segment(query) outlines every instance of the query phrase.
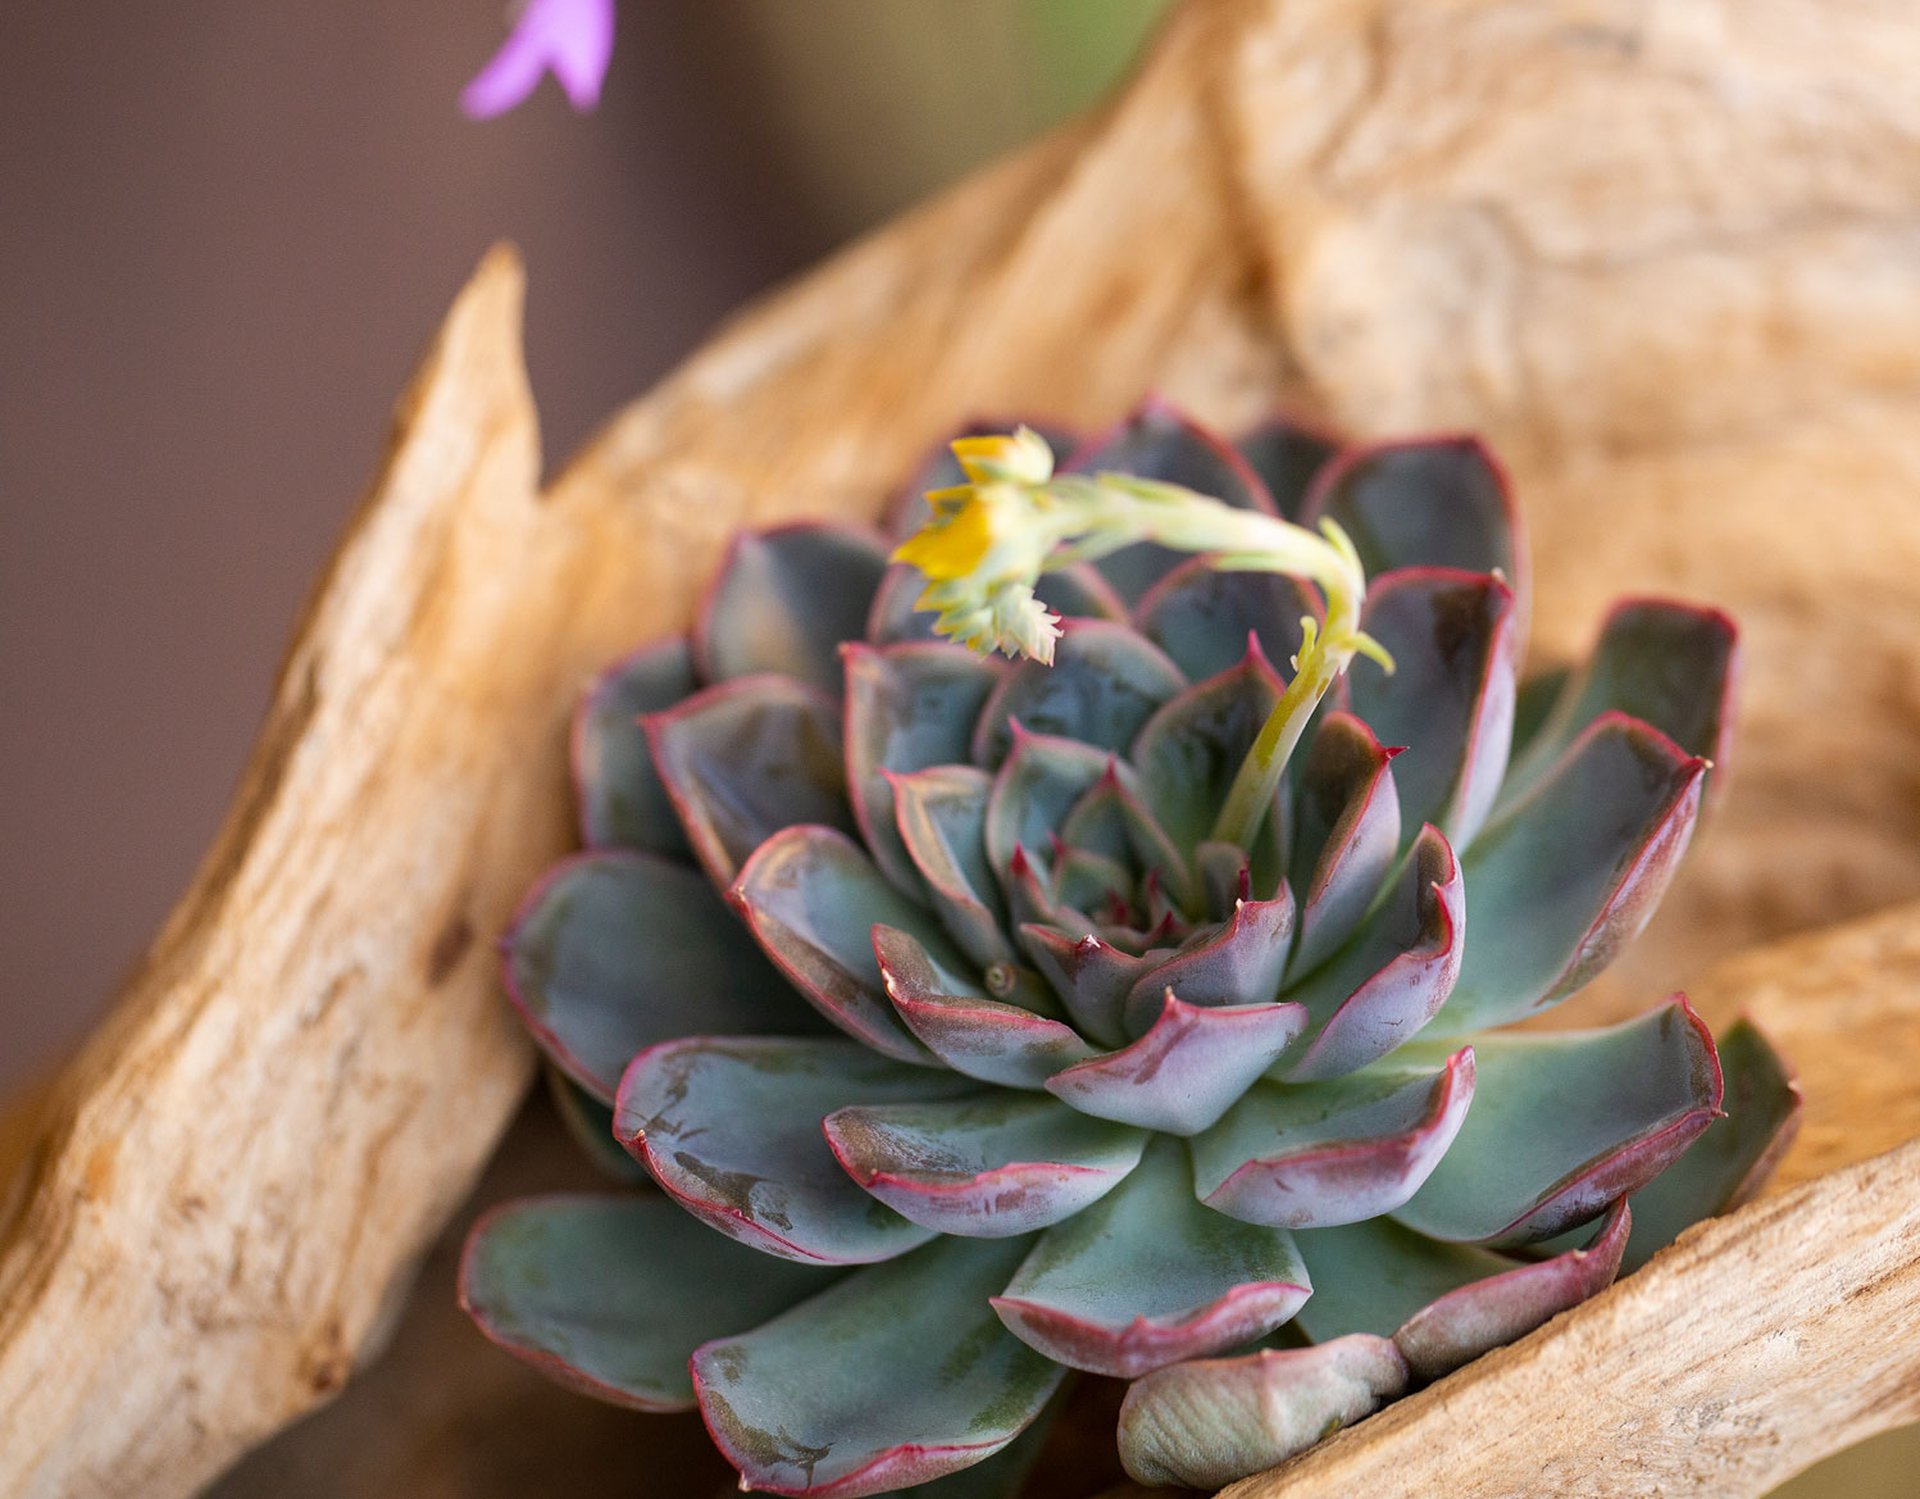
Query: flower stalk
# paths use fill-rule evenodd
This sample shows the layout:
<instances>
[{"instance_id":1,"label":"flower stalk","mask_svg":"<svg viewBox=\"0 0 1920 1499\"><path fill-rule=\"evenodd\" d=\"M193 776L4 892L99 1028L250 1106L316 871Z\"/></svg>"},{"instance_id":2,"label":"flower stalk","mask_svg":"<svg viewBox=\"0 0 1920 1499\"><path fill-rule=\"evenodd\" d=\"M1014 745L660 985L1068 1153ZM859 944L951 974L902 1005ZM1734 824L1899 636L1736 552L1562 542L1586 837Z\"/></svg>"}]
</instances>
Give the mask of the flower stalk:
<instances>
[{"instance_id":1,"label":"flower stalk","mask_svg":"<svg viewBox=\"0 0 1920 1499\"><path fill-rule=\"evenodd\" d=\"M1214 838L1248 847L1271 806L1288 761L1319 704L1356 655L1364 654L1392 671L1391 657L1358 627L1367 578L1351 539L1330 519L1316 531L1270 515L1237 508L1183 486L1118 474L1054 475L1052 450L1038 434L1023 426L1014 435L970 438L952 444L969 483L927 494L934 517L894 552L893 560L917 566L931 581L915 607L939 613L935 631L980 651L998 650L1050 663L1060 628L1033 592L1042 574L1146 542L1205 556L1215 570L1274 572L1316 584L1326 603L1325 624L1306 616L1293 677L1243 762L1213 828Z\"/></svg>"}]
</instances>

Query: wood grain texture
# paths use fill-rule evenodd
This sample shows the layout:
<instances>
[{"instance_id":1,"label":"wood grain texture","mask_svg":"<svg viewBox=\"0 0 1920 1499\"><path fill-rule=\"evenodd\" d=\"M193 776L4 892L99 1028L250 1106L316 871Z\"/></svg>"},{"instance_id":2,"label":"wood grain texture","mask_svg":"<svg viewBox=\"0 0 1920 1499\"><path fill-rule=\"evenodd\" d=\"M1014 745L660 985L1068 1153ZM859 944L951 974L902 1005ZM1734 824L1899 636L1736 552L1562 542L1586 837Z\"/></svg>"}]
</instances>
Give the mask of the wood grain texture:
<instances>
[{"instance_id":1,"label":"wood grain texture","mask_svg":"<svg viewBox=\"0 0 1920 1499\"><path fill-rule=\"evenodd\" d=\"M595 662L686 616L726 534L748 520L877 512L891 483L939 432L984 411L1102 422L1154 387L1229 425L1283 403L1363 435L1464 425L1488 432L1507 458L1535 535L1538 653L1575 652L1615 593L1669 588L1731 608L1746 624L1745 730L1732 792L1670 905L1596 1009L1646 997L1744 945L1920 894L1920 505L1920 95L1920 14L1866 0L1192 0L1113 107L964 183L742 318L540 490L535 420L518 356L519 269L495 255L460 299L397 419L394 447L296 641L229 823L112 1020L52 1092L0 1253L0 1492L39 1495L186 1494L268 1432L329 1396L376 1345L413 1267L471 1183L522 1092L529 1059L496 997L487 949L514 894L565 842L563 709ZM1564 1339L1592 1362L1596 1425L1553 1427L1565 1463L1631 1471L1606 1436L1652 1441L1661 1417L1611 1407L1663 1274L1688 1298L1745 1293L1725 1334L1665 1387L1708 1412L1713 1367L1759 1446L1788 1430L1756 1367L1803 1398L1867 1306L1905 1307L1897 1175L1913 1162L1899 1153L1752 1210L1775 1248L1757 1296L1723 1224L1578 1318L1455 1379L1492 1380ZM1914 1128L1895 1074L1847 1061L1814 1029L1790 1043L1815 1093L1800 1171L1836 1168ZM1479 1385L1449 1381L1309 1460L1365 1462L1358 1441L1442 1451L1456 1422L1420 1424ZM1827 1432L1906 1413L1904 1385L1828 1379ZM1755 1319L1770 1305L1818 1313L1805 1364L1766 1365ZM1891 989L1860 1014L1889 1058L1913 1056L1913 1014ZM1910 910L1846 962L1856 979L1910 961ZM1789 1458L1668 1474L1740 1495ZM1819 946L1776 952L1774 964L1842 961Z\"/></svg>"}]
</instances>

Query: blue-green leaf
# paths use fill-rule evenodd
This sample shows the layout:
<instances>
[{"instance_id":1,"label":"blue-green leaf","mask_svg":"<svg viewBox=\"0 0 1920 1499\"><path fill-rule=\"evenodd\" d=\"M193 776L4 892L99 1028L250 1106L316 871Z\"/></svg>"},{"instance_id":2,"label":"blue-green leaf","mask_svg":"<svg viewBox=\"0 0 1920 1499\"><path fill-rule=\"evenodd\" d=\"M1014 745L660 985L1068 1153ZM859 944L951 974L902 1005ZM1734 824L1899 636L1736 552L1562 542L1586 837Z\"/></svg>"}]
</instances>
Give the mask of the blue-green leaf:
<instances>
[{"instance_id":1,"label":"blue-green leaf","mask_svg":"<svg viewBox=\"0 0 1920 1499\"><path fill-rule=\"evenodd\" d=\"M1321 719L1307 754L1296 799L1289 878L1300 902L1298 929L1290 964L1293 973L1307 973L1351 935L1386 883L1400 845L1401 814L1391 762L1398 751L1384 747L1365 723L1348 713L1334 712Z\"/></svg>"},{"instance_id":2,"label":"blue-green leaf","mask_svg":"<svg viewBox=\"0 0 1920 1499\"><path fill-rule=\"evenodd\" d=\"M1130 758L1138 775L1142 799L1188 862L1199 844L1207 839L1239 769L1282 694L1283 684L1257 648L1246 648L1240 663L1181 692L1150 717L1133 743Z\"/></svg>"},{"instance_id":3,"label":"blue-green leaf","mask_svg":"<svg viewBox=\"0 0 1920 1499\"><path fill-rule=\"evenodd\" d=\"M665 855L687 855L691 851L676 812L655 769L641 717L670 707L696 690L690 647L684 637L671 637L622 660L599 677L580 702L572 727L571 754L582 843L589 847L625 846Z\"/></svg>"},{"instance_id":4,"label":"blue-green leaf","mask_svg":"<svg viewBox=\"0 0 1920 1499\"><path fill-rule=\"evenodd\" d=\"M999 884L989 864L984 838L991 779L985 772L969 765L945 765L903 775L890 773L898 831L944 927L957 945L983 969L1014 962L1015 953L1005 933L1006 915Z\"/></svg>"},{"instance_id":5,"label":"blue-green leaf","mask_svg":"<svg viewBox=\"0 0 1920 1499\"><path fill-rule=\"evenodd\" d=\"M1265 485L1280 515L1292 519L1299 517L1314 478L1338 452L1338 443L1326 434L1284 418L1274 418L1253 429L1236 440L1236 448Z\"/></svg>"},{"instance_id":6,"label":"blue-green leaf","mask_svg":"<svg viewBox=\"0 0 1920 1499\"><path fill-rule=\"evenodd\" d=\"M995 688L981 714L972 740L972 759L989 768L998 767L1014 745L1014 720L1030 732L1062 737L1114 752L1124 751L1153 712L1187 684L1183 675L1164 654L1125 626L1101 620L1064 620L1052 665L1030 660L1016 664Z\"/></svg>"},{"instance_id":7,"label":"blue-green leaf","mask_svg":"<svg viewBox=\"0 0 1920 1499\"><path fill-rule=\"evenodd\" d=\"M1246 656L1251 638L1270 662L1292 661L1303 644L1302 618L1324 616L1324 605L1310 585L1281 573L1217 570L1209 558L1195 556L1171 571L1140 600L1133 613L1137 630L1160 648L1195 682L1232 668Z\"/></svg>"},{"instance_id":8,"label":"blue-green leaf","mask_svg":"<svg viewBox=\"0 0 1920 1499\"><path fill-rule=\"evenodd\" d=\"M738 532L699 610L693 637L694 651L705 679L715 682L769 672L792 677L830 695L838 695L841 680L839 643L863 636L870 605L885 565L885 550L877 533L839 523L801 522L764 530Z\"/></svg>"}]
</instances>

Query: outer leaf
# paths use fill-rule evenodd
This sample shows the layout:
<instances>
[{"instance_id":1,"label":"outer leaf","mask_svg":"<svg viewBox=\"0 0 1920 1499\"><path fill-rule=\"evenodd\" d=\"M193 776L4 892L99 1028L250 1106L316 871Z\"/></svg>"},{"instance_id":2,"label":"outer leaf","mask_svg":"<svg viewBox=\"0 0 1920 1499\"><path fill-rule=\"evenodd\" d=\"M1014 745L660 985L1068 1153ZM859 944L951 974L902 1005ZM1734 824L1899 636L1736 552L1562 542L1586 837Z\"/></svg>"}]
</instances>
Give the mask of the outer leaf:
<instances>
[{"instance_id":1,"label":"outer leaf","mask_svg":"<svg viewBox=\"0 0 1920 1499\"><path fill-rule=\"evenodd\" d=\"M1368 446L1345 453L1321 470L1303 507L1303 520L1310 524L1326 517L1338 523L1354 541L1370 578L1408 566L1446 567L1474 573L1501 572L1516 592L1516 632L1524 639L1528 590L1525 548L1504 474L1478 438L1443 437Z\"/></svg>"},{"instance_id":2,"label":"outer leaf","mask_svg":"<svg viewBox=\"0 0 1920 1499\"><path fill-rule=\"evenodd\" d=\"M1218 1125L1193 1141L1196 1188L1205 1204L1244 1221L1296 1228L1321 1228L1362 1221L1401 1206L1430 1178L1460 1131L1475 1091L1475 1053L1470 1048L1454 1054L1437 1073L1387 1066L1333 1081L1291 1086L1261 1084L1249 1092Z\"/></svg>"},{"instance_id":3,"label":"outer leaf","mask_svg":"<svg viewBox=\"0 0 1920 1499\"><path fill-rule=\"evenodd\" d=\"M1094 1055L1093 1050L1071 1027L1034 1007L991 998L981 989L940 968L917 940L896 928L876 927L874 943L887 993L908 1028L942 1061L964 1075L1008 1087L1039 1089L1053 1072ZM1026 983L1016 992L1035 1000L1038 984Z\"/></svg>"},{"instance_id":4,"label":"outer leaf","mask_svg":"<svg viewBox=\"0 0 1920 1499\"><path fill-rule=\"evenodd\" d=\"M575 1083L550 1062L541 1068L547 1094L564 1128L593 1164L616 1182L625 1185L651 1184L651 1178L642 1164L633 1158L614 1137L612 1109Z\"/></svg>"},{"instance_id":5,"label":"outer leaf","mask_svg":"<svg viewBox=\"0 0 1920 1499\"><path fill-rule=\"evenodd\" d=\"M769 529L737 533L698 613L693 636L694 651L704 677L713 682L769 672L795 678L831 695L838 693L841 677L839 643L863 635L870 605L885 565L885 549L878 535L864 528L826 522L802 522Z\"/></svg>"},{"instance_id":6,"label":"outer leaf","mask_svg":"<svg viewBox=\"0 0 1920 1499\"><path fill-rule=\"evenodd\" d=\"M1186 1154L1171 1139L1152 1142L1140 1167L1103 1199L1072 1219L1047 1231L993 1306L1009 1329L1058 1363L1128 1379L1180 1360L1209 1355L1260 1338L1290 1319L1311 1290L1304 1267L1287 1232L1236 1223L1197 1204Z\"/></svg>"},{"instance_id":7,"label":"outer leaf","mask_svg":"<svg viewBox=\"0 0 1920 1499\"><path fill-rule=\"evenodd\" d=\"M693 1377L704 1418L717 1444L754 1490L847 1499L926 1482L979 1462L1008 1445L1040 1412L1065 1373L998 1326L988 1302L1027 1248L1026 1243L948 1239L890 1263L862 1270L751 1333L706 1344L693 1355Z\"/></svg>"},{"instance_id":8,"label":"outer leaf","mask_svg":"<svg viewBox=\"0 0 1920 1499\"><path fill-rule=\"evenodd\" d=\"M1301 901L1298 933L1291 962L1293 971L1304 974L1333 951L1352 933L1383 887L1399 849L1401 818L1394 773L1388 768L1398 750L1384 748L1365 723L1342 711L1321 719L1304 766L1297 802L1290 879Z\"/></svg>"},{"instance_id":9,"label":"outer leaf","mask_svg":"<svg viewBox=\"0 0 1920 1499\"><path fill-rule=\"evenodd\" d=\"M972 740L972 758L984 767L998 767L1014 744L1013 719L1032 732L1062 737L1116 752L1124 751L1153 712L1186 685L1184 676L1164 654L1125 626L1098 620L1064 620L1052 665L1030 660L1016 664L996 686L982 712Z\"/></svg>"},{"instance_id":10,"label":"outer leaf","mask_svg":"<svg viewBox=\"0 0 1920 1499\"><path fill-rule=\"evenodd\" d=\"M1465 886L1459 865L1443 834L1429 825L1421 830L1386 902L1336 956L1286 991L1287 998L1306 1006L1313 1028L1311 1039L1289 1058L1282 1075L1294 1083L1326 1079L1354 1072L1414 1038L1446 1001L1459 972L1465 947Z\"/></svg>"},{"instance_id":11,"label":"outer leaf","mask_svg":"<svg viewBox=\"0 0 1920 1499\"><path fill-rule=\"evenodd\" d=\"M655 764L697 857L717 885L726 886L755 847L776 831L800 822L853 829L842 767L839 714L834 701L816 689L782 676L740 678L708 689L644 720Z\"/></svg>"},{"instance_id":12,"label":"outer leaf","mask_svg":"<svg viewBox=\"0 0 1920 1499\"><path fill-rule=\"evenodd\" d=\"M1285 689L1257 646L1247 646L1239 664L1181 692L1149 718L1133 744L1130 757L1137 772L1143 801L1188 861L1198 845L1209 838L1214 821L1240 767Z\"/></svg>"},{"instance_id":13,"label":"outer leaf","mask_svg":"<svg viewBox=\"0 0 1920 1499\"><path fill-rule=\"evenodd\" d=\"M655 768L640 717L670 707L696 690L690 646L684 637L671 637L623 659L598 678L580 702L573 721L570 746L581 840L588 847L626 846L666 855L691 854L684 830Z\"/></svg>"},{"instance_id":14,"label":"outer leaf","mask_svg":"<svg viewBox=\"0 0 1920 1499\"><path fill-rule=\"evenodd\" d=\"M746 864L731 895L755 939L792 984L833 1024L886 1056L931 1065L932 1057L901 1023L886 996L871 942L877 923L907 929L943 956L947 949L927 911L903 898L881 875L857 844L829 828L806 826L787 829L767 840Z\"/></svg>"},{"instance_id":15,"label":"outer leaf","mask_svg":"<svg viewBox=\"0 0 1920 1499\"><path fill-rule=\"evenodd\" d=\"M1284 574L1217 570L1207 557L1194 557L1170 571L1143 596L1133 612L1137 630L1160 648L1195 682L1231 669L1245 657L1251 637L1269 661L1290 661L1303 645L1302 618L1323 618L1324 605L1312 587Z\"/></svg>"},{"instance_id":16,"label":"outer leaf","mask_svg":"<svg viewBox=\"0 0 1920 1499\"><path fill-rule=\"evenodd\" d=\"M867 620L866 639L873 645L907 642L932 642L939 639L934 630L937 614L914 607L928 585L925 575L909 564L890 566L882 579ZM1081 617L1125 621L1127 608L1100 574L1089 565L1078 564L1042 575L1035 587L1035 595L1050 611L1064 618Z\"/></svg>"},{"instance_id":17,"label":"outer leaf","mask_svg":"<svg viewBox=\"0 0 1920 1499\"><path fill-rule=\"evenodd\" d=\"M1211 1007L1270 1003L1277 996L1295 919L1291 893L1283 886L1278 897L1269 901L1240 901L1225 926L1186 945L1179 953L1155 965L1133 983L1126 1000L1125 1017L1129 1035L1143 1036L1162 1022L1164 996L1171 990L1190 1006ZM1303 1009L1295 1018L1303 1028L1307 1017Z\"/></svg>"},{"instance_id":18,"label":"outer leaf","mask_svg":"<svg viewBox=\"0 0 1920 1499\"><path fill-rule=\"evenodd\" d=\"M1644 925L1672 877L1695 826L1706 762L1681 751L1654 729L1619 715L1606 715L1589 729L1533 792L1485 830L1463 859L1475 927L1453 993L1433 1022L1434 1034L1455 1035L1519 1019L1571 994L1601 969Z\"/></svg>"},{"instance_id":19,"label":"outer leaf","mask_svg":"<svg viewBox=\"0 0 1920 1499\"><path fill-rule=\"evenodd\" d=\"M459 1302L489 1339L563 1385L597 1398L644 1411L687 1410L695 1404L687 1360L700 1343L749 1328L830 1285L835 1272L773 1260L720 1238L664 1197L553 1195L508 1202L484 1214L468 1238L459 1273Z\"/></svg>"},{"instance_id":20,"label":"outer leaf","mask_svg":"<svg viewBox=\"0 0 1920 1499\"><path fill-rule=\"evenodd\" d=\"M1128 1474L1143 1484L1178 1484L1211 1490L1282 1462L1344 1427L1360 1420L1405 1391L1409 1373L1392 1341L1359 1334L1311 1348L1262 1351L1236 1358L1183 1363L1151 1374L1131 1386L1121 1408L1119 1427L1120 1457Z\"/></svg>"},{"instance_id":21,"label":"outer leaf","mask_svg":"<svg viewBox=\"0 0 1920 1499\"><path fill-rule=\"evenodd\" d=\"M1751 1021L1742 1019L1727 1029L1716 1047L1723 1073L1725 1114L1712 1122L1686 1153L1633 1197L1634 1225L1625 1260L1625 1270L1634 1271L1694 1223L1742 1205L1758 1190L1791 1143L1798 1129L1803 1096L1790 1068Z\"/></svg>"},{"instance_id":22,"label":"outer leaf","mask_svg":"<svg viewBox=\"0 0 1920 1499\"><path fill-rule=\"evenodd\" d=\"M1524 756L1518 756L1501 794L1503 803L1515 801L1548 774L1557 759L1590 724L1608 712L1622 712L1651 724L1687 752L1710 760L1723 772L1715 784L1723 783L1731 739L1734 682L1738 655L1737 626L1723 612L1668 600L1634 599L1619 602L1608 615L1594 651L1585 664L1569 677Z\"/></svg>"},{"instance_id":23,"label":"outer leaf","mask_svg":"<svg viewBox=\"0 0 1920 1499\"><path fill-rule=\"evenodd\" d=\"M916 895L923 889L898 833L887 772L905 773L966 760L974 724L1002 667L955 644L901 644L878 649L851 643L845 649L846 702L845 707L846 781L861 835L876 862L899 889Z\"/></svg>"},{"instance_id":24,"label":"outer leaf","mask_svg":"<svg viewBox=\"0 0 1920 1499\"><path fill-rule=\"evenodd\" d=\"M625 1067L635 1054L655 1042L696 1031L720 1034L813 1032L819 1029L699 872L656 856L626 849L578 855L551 868L526 896L503 941L506 994L547 1054L597 1099L610 1103Z\"/></svg>"},{"instance_id":25,"label":"outer leaf","mask_svg":"<svg viewBox=\"0 0 1920 1499\"><path fill-rule=\"evenodd\" d=\"M890 774L898 832L948 934L982 968L1013 963L1015 953L1005 933L1006 920L999 885L989 865L984 837L991 777L969 765L945 765L905 775Z\"/></svg>"},{"instance_id":26,"label":"outer leaf","mask_svg":"<svg viewBox=\"0 0 1920 1499\"><path fill-rule=\"evenodd\" d=\"M965 1099L923 1104L862 1105L840 1109L823 1120L823 1129L838 1161L860 1186L910 1220L939 1233L996 1239L1027 1233L1070 1217L1107 1192L1137 1164L1147 1137L1136 1131L1077 1113L1054 1099L999 1089Z\"/></svg>"},{"instance_id":27,"label":"outer leaf","mask_svg":"<svg viewBox=\"0 0 1920 1499\"><path fill-rule=\"evenodd\" d=\"M1238 507L1273 513L1274 505L1257 475L1239 453L1168 406L1150 401L1124 423L1074 451L1062 467L1066 471L1096 473L1111 472L1180 484ZM1140 544L1122 549L1099 562L1099 568L1125 599L1135 600L1182 560L1184 555L1153 544Z\"/></svg>"},{"instance_id":28,"label":"outer leaf","mask_svg":"<svg viewBox=\"0 0 1920 1499\"><path fill-rule=\"evenodd\" d=\"M1600 1214L1612 1202L1645 1186L1703 1132L1722 1103L1722 1078L1711 1036L1682 998L1622 1025L1594 1031L1489 1035L1476 1038L1482 1094L1449 1155L1397 1217L1429 1237L1458 1242L1520 1243L1548 1237Z\"/></svg>"},{"instance_id":29,"label":"outer leaf","mask_svg":"<svg viewBox=\"0 0 1920 1499\"><path fill-rule=\"evenodd\" d=\"M1464 846L1484 823L1505 773L1515 711L1515 604L1511 590L1497 576L1424 568L1404 569L1374 580L1368 591L1360 626L1387 648L1397 665L1391 679L1376 662L1359 657L1350 672L1352 709L1387 743L1407 746L1393 770L1405 826L1436 823L1454 843Z\"/></svg>"},{"instance_id":30,"label":"outer leaf","mask_svg":"<svg viewBox=\"0 0 1920 1499\"><path fill-rule=\"evenodd\" d=\"M1625 1202L1615 1204L1597 1233L1583 1234L1584 1243L1550 1259L1529 1263L1477 1247L1436 1242L1387 1219L1299 1235L1299 1247L1314 1275L1315 1295L1298 1319L1303 1330L1318 1343L1355 1332L1393 1336L1416 1379L1434 1380L1494 1347L1512 1341L1609 1285L1617 1273L1631 1223Z\"/></svg>"},{"instance_id":31,"label":"outer leaf","mask_svg":"<svg viewBox=\"0 0 1920 1499\"><path fill-rule=\"evenodd\" d=\"M1335 455L1339 446L1333 438L1287 419L1274 419L1251 430L1235 443L1236 448L1263 482L1281 516L1298 518L1315 477Z\"/></svg>"},{"instance_id":32,"label":"outer leaf","mask_svg":"<svg viewBox=\"0 0 1920 1499\"><path fill-rule=\"evenodd\" d=\"M903 1066L840 1040L723 1039L691 1037L652 1048L636 1059L623 1081L616 1107L615 1132L683 1206L724 1233L771 1255L841 1265L893 1257L926 1241L930 1234L877 1204L845 1177L818 1131L820 1119L846 1103L949 1096L971 1085L950 1074Z\"/></svg>"},{"instance_id":33,"label":"outer leaf","mask_svg":"<svg viewBox=\"0 0 1920 1499\"><path fill-rule=\"evenodd\" d=\"M1168 988L1160 1017L1139 1040L1122 1050L1086 1060L1046 1080L1045 1088L1083 1113L1174 1135L1194 1135L1214 1124L1276 1060L1305 1026L1306 1014L1300 1006L1268 1002L1207 1009L1183 1002Z\"/></svg>"}]
</instances>

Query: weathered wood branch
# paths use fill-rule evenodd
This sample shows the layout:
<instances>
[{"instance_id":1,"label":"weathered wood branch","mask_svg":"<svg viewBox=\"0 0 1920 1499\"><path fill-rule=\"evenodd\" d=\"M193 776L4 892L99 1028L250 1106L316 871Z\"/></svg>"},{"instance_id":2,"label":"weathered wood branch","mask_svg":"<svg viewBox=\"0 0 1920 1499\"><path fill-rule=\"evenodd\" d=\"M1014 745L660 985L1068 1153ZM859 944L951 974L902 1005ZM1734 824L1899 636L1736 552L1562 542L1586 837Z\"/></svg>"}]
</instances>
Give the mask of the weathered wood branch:
<instances>
[{"instance_id":1,"label":"weathered wood branch","mask_svg":"<svg viewBox=\"0 0 1920 1499\"><path fill-rule=\"evenodd\" d=\"M496 255L462 296L399 415L393 451L300 631L227 827L111 1021L52 1092L0 1250L0 1491L30 1495L184 1494L341 1383L506 1122L529 1064L495 996L486 947L514 893L565 841L561 711L591 665L685 614L725 534L748 518L876 511L885 488L938 432L983 409L1102 421L1154 386L1227 423L1287 401L1363 434L1451 425L1485 429L1506 454L1536 531L1539 649L1571 653L1617 591L1671 588L1733 608L1748 626L1747 726L1732 796L1628 974L1640 995L1750 941L1920 894L1919 508L1920 132L1911 110L1920 16L1859 0L1193 0L1111 110L990 170L840 257L739 323L616 422L543 492L518 342L519 269ZM1916 1126L1893 1077L1798 1047L1814 1098L1802 1157L1824 1169L1850 1159L1850 1105L1822 1118L1823 1090L1872 1090L1878 1144ZM1506 1367L1588 1324L1569 1323L1344 1438L1315 1461L1346 1461ZM1900 1230L1835 1211L1863 1271ZM1896 1003L1880 1014L1888 1056L1912 1055L1911 1016ZM1620 1463L1564 1426L1566 1462ZM1858 1381L1834 1393L1861 1410L1889 1395ZM1850 1181L1865 1203L1903 1156ZM1851 1189L1816 1181L1803 1212ZM1747 1390L1744 1356L1727 1357L1729 1389ZM1638 1307L1656 1272L1619 1293ZM1760 1473L1727 1468L1729 1494Z\"/></svg>"}]
</instances>

